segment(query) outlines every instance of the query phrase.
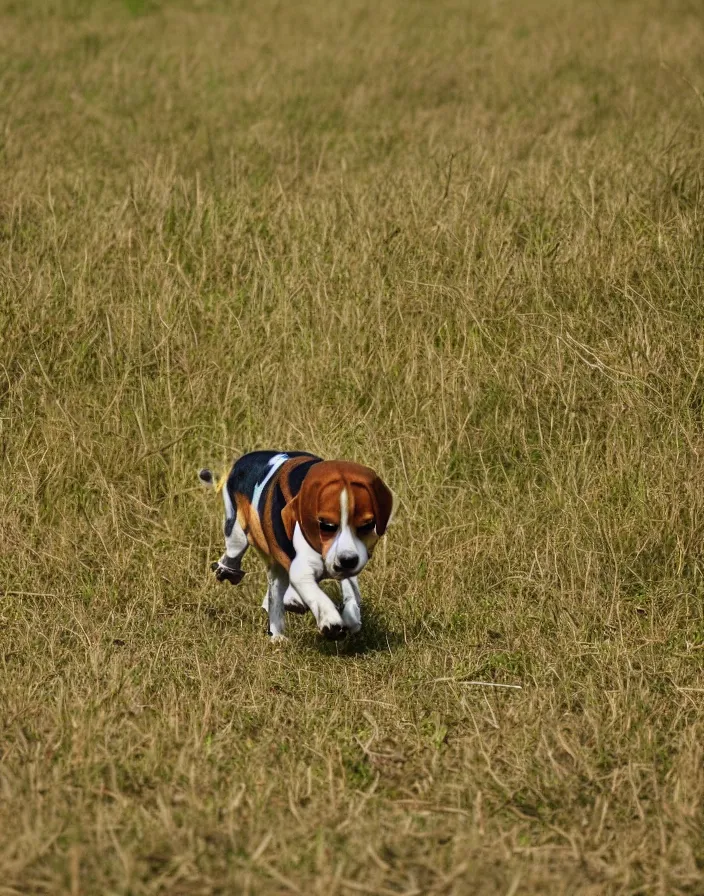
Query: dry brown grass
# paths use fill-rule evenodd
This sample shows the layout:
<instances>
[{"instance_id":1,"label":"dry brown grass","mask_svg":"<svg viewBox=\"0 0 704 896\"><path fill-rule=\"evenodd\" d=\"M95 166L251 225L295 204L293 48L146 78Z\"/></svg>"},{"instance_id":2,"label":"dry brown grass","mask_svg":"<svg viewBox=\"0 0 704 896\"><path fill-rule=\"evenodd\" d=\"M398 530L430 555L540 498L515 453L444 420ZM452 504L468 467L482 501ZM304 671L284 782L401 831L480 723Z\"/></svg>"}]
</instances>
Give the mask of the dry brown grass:
<instances>
[{"instance_id":1,"label":"dry brown grass","mask_svg":"<svg viewBox=\"0 0 704 896\"><path fill-rule=\"evenodd\" d=\"M704 26L697 3L401 2L116 2L4 1L0 6L0 315L1 360L0 611L0 893L145 894L703 894L704 867L702 484L704 441ZM220 507L196 486L195 470L257 447L301 448L362 461L378 469L401 497L400 517L365 576L366 628L361 638L338 646L319 641L310 619L292 619L287 649L271 648L259 607L265 575L253 558L241 589L215 585L207 566L221 549ZM469 683L521 684L519 691Z\"/></svg>"}]
</instances>

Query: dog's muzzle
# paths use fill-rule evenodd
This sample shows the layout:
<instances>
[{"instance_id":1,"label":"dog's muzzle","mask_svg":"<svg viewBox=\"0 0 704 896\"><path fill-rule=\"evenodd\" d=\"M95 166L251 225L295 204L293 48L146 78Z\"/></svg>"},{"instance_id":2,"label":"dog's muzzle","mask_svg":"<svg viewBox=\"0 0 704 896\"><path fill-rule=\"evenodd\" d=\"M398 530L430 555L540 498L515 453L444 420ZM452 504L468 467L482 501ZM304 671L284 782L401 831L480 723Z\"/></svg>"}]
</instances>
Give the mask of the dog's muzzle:
<instances>
[{"instance_id":1,"label":"dog's muzzle","mask_svg":"<svg viewBox=\"0 0 704 896\"><path fill-rule=\"evenodd\" d=\"M345 553L338 556L333 564L333 571L335 578L340 579L348 578L357 574L360 559L358 555L353 553Z\"/></svg>"}]
</instances>

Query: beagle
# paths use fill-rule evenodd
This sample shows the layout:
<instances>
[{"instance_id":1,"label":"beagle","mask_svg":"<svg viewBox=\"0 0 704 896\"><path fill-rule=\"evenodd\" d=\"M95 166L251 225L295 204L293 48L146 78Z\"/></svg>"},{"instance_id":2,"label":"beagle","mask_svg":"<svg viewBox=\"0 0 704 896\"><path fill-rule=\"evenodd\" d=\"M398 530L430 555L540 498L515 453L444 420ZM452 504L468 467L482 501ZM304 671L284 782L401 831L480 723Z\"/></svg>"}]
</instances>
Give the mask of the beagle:
<instances>
[{"instance_id":1,"label":"beagle","mask_svg":"<svg viewBox=\"0 0 704 896\"><path fill-rule=\"evenodd\" d=\"M347 461L325 461L309 452L254 451L241 457L221 483L225 512L225 553L212 567L218 580L239 584L245 574L240 563L249 546L253 546L268 563L268 588L262 606L268 614L268 631L274 640L284 639L284 611L302 613L311 610L322 635L329 639L340 639L361 629L361 600L357 577L367 563L379 538L384 535L393 510L393 494L372 469ZM342 612L317 584L325 578L339 580L342 594ZM198 475L205 484L215 484L211 470L203 469Z\"/></svg>"}]
</instances>

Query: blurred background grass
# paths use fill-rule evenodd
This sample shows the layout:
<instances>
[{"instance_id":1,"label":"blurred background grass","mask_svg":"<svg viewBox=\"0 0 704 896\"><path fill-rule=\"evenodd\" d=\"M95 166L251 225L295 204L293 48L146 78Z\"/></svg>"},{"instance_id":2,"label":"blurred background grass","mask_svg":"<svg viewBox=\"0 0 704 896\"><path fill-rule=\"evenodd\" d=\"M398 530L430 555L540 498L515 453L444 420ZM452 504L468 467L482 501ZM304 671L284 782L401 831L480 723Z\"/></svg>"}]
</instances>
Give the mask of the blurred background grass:
<instances>
[{"instance_id":1,"label":"blurred background grass","mask_svg":"<svg viewBox=\"0 0 704 896\"><path fill-rule=\"evenodd\" d=\"M702 540L704 23L697 3L397 2L44 2L0 3L0 360L1 366L0 603L1 892L118 893L702 893ZM306 449L375 466L400 496L400 517L362 579L367 625L361 638L339 646L321 644L309 619L291 620L288 649L271 650L259 608L266 579L254 559L239 590L215 586L207 565L220 551L220 506L196 487L195 470L258 447Z\"/></svg>"}]
</instances>

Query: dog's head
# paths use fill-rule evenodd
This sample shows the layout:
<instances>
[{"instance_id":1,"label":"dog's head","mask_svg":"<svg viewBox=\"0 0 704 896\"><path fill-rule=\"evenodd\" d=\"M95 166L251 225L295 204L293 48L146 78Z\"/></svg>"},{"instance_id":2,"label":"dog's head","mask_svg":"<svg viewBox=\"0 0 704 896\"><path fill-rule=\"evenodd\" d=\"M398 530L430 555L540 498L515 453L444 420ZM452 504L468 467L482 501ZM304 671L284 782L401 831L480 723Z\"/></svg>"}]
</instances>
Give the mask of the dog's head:
<instances>
[{"instance_id":1,"label":"dog's head","mask_svg":"<svg viewBox=\"0 0 704 896\"><path fill-rule=\"evenodd\" d=\"M385 532L393 511L393 495L378 475L371 469L355 463L338 461L323 461L312 466L305 478L298 494L284 508L282 516L289 538L292 538L297 522L306 540L322 557L327 575L338 580L359 574L371 557L375 544Z\"/></svg>"}]
</instances>

